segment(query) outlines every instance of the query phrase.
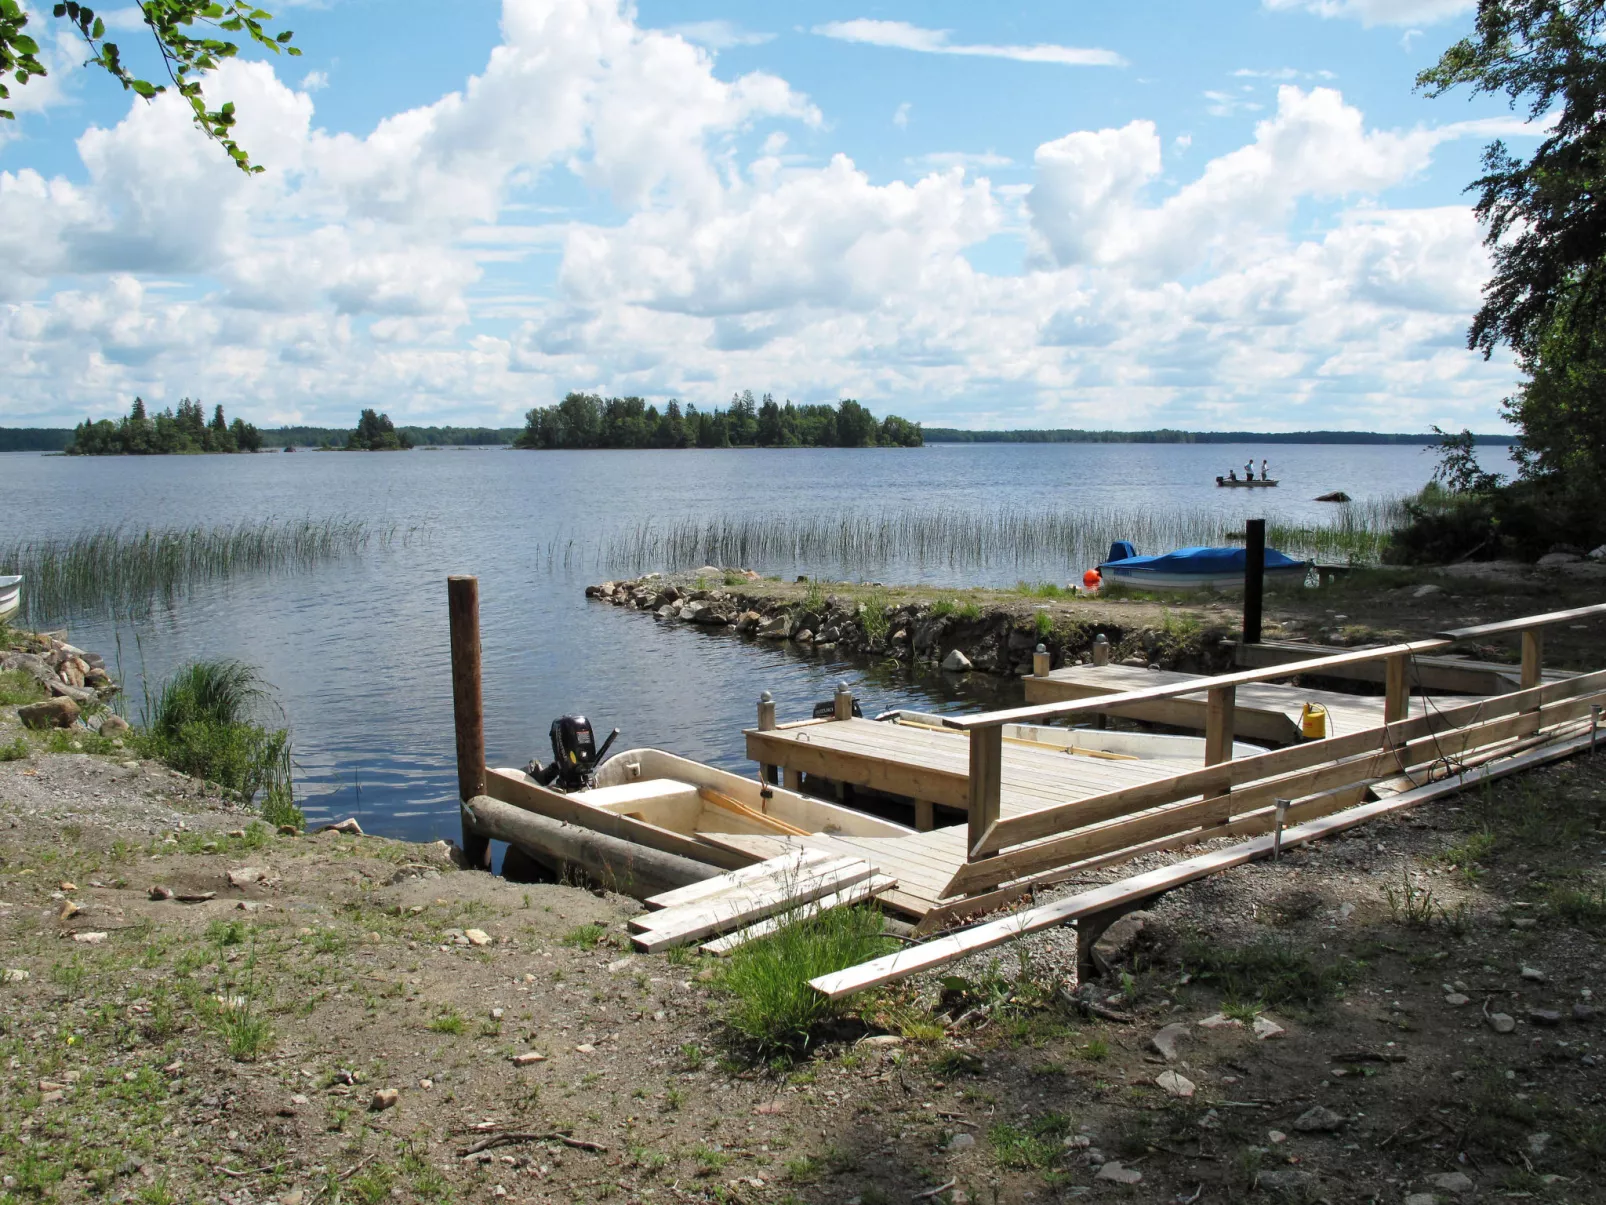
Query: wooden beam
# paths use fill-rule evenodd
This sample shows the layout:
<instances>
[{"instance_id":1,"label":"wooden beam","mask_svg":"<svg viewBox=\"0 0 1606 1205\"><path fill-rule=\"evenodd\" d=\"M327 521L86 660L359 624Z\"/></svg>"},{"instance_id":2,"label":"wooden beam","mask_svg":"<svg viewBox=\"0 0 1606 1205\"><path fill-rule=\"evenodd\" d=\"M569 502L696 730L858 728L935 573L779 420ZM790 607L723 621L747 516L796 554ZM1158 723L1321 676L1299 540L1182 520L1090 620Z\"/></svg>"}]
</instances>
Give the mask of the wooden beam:
<instances>
[{"instance_id":1,"label":"wooden beam","mask_svg":"<svg viewBox=\"0 0 1606 1205\"><path fill-rule=\"evenodd\" d=\"M1227 849L1216 851L991 922L809 981L812 988L831 999L840 999L1073 920L1107 910L1136 898L1146 898L1271 853L1273 837L1265 836ZM1306 843L1503 775L1564 757L1588 747L1588 735L1489 764L1381 802L1358 806L1284 830L1281 839L1282 848Z\"/></svg>"},{"instance_id":2,"label":"wooden beam","mask_svg":"<svg viewBox=\"0 0 1606 1205\"><path fill-rule=\"evenodd\" d=\"M1456 641L1499 634L1519 632L1532 628L1540 628L1589 618L1606 617L1606 602L1562 611L1547 613L1446 631L1439 634L1447 639Z\"/></svg>"},{"instance_id":3,"label":"wooden beam","mask_svg":"<svg viewBox=\"0 0 1606 1205\"><path fill-rule=\"evenodd\" d=\"M662 922L647 930L632 935L632 944L639 950L649 953L692 942L712 934L742 927L766 916L785 911L837 892L871 877L875 872L867 861L843 859L853 864L838 866L829 864L823 870L806 870L791 881L764 889L758 888L721 897L709 902L707 908L674 909L650 914L647 919Z\"/></svg>"},{"instance_id":4,"label":"wooden beam","mask_svg":"<svg viewBox=\"0 0 1606 1205\"><path fill-rule=\"evenodd\" d=\"M1542 677L1543 645L1544 632L1542 628L1527 628L1521 632L1521 677L1520 681L1522 688L1528 689L1539 685Z\"/></svg>"},{"instance_id":5,"label":"wooden beam","mask_svg":"<svg viewBox=\"0 0 1606 1205\"><path fill-rule=\"evenodd\" d=\"M833 908L861 903L896 887L898 880L886 875L876 874L858 883L805 905L796 911L808 918ZM704 943L700 947L701 952L723 957L742 945L775 932L794 918L791 914L783 914L762 920L748 927Z\"/></svg>"},{"instance_id":6,"label":"wooden beam","mask_svg":"<svg viewBox=\"0 0 1606 1205\"><path fill-rule=\"evenodd\" d=\"M1606 671L1597 671L1530 690L1475 701L1439 711L1430 711L1399 723L1315 741L1228 762L1166 779L1057 805L1002 819L988 835L980 852L990 852L1089 823L1199 795L1221 794L1229 788L1327 762L1336 761L1382 747L1386 742L1393 745L1514 714L1534 707L1583 697L1606 690Z\"/></svg>"},{"instance_id":7,"label":"wooden beam","mask_svg":"<svg viewBox=\"0 0 1606 1205\"><path fill-rule=\"evenodd\" d=\"M944 716L945 726L961 730L971 730L1012 723L1030 723L1082 714L1101 713L1126 704L1181 697L1220 687L1271 681L1301 674L1316 674L1330 668L1380 660L1398 653L1414 654L1434 651L1449 647L1449 638L1440 638L1347 652L1313 659L1212 677L1202 677L1192 681L1057 703L1009 709L968 716Z\"/></svg>"},{"instance_id":8,"label":"wooden beam","mask_svg":"<svg viewBox=\"0 0 1606 1205\"><path fill-rule=\"evenodd\" d=\"M1228 685L1210 688L1207 701L1205 765L1212 766L1232 760L1234 741L1234 727L1236 707L1236 687Z\"/></svg>"},{"instance_id":9,"label":"wooden beam","mask_svg":"<svg viewBox=\"0 0 1606 1205\"><path fill-rule=\"evenodd\" d=\"M1407 718L1409 710L1410 688L1410 655L1398 654L1388 658L1385 663L1386 674L1385 687L1385 724L1394 723Z\"/></svg>"},{"instance_id":10,"label":"wooden beam","mask_svg":"<svg viewBox=\"0 0 1606 1205\"><path fill-rule=\"evenodd\" d=\"M455 738L460 804L485 794L484 724L478 586L478 577L455 575L448 577L448 611ZM472 868L489 870L491 865L490 839L474 825L471 814L464 812L462 818L462 844L466 862Z\"/></svg>"},{"instance_id":11,"label":"wooden beam","mask_svg":"<svg viewBox=\"0 0 1606 1205\"><path fill-rule=\"evenodd\" d=\"M1000 818L1002 787L1002 727L971 731L968 790L968 833L967 848L974 850L980 843L984 835Z\"/></svg>"},{"instance_id":12,"label":"wooden beam","mask_svg":"<svg viewBox=\"0 0 1606 1205\"><path fill-rule=\"evenodd\" d=\"M914 801L915 824L916 831L921 832L932 831L935 826L934 819L934 806L931 801L918 799Z\"/></svg>"}]
</instances>

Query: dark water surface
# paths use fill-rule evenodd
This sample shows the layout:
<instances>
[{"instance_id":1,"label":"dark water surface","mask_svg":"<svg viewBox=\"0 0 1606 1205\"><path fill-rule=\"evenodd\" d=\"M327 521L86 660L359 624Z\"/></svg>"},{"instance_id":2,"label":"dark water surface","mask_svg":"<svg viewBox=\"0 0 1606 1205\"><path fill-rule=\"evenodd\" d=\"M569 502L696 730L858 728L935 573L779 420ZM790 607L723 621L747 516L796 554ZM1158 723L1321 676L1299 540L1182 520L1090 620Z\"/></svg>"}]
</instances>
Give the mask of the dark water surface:
<instances>
[{"instance_id":1,"label":"dark water surface","mask_svg":"<svg viewBox=\"0 0 1606 1205\"><path fill-rule=\"evenodd\" d=\"M548 749L546 729L555 715L582 710L600 729L623 728L618 748L647 744L747 773L740 731L753 722L759 692L774 691L782 718L797 717L845 677L871 713L901 704L944 710L1017 700L1019 688L798 655L780 647L675 627L583 599L583 585L619 573L596 558L607 536L643 523L785 513L824 515L909 508L1175 507L1313 521L1331 517L1314 495L1342 488L1358 500L1413 492L1431 475L1432 458L1417 448L1392 446L948 445L923 449L542 453L459 449L391 455L319 454L78 459L0 454L0 544L120 524L132 530L284 517L359 517L398 533L390 543L298 574L247 574L199 589L169 610L132 624L89 616L66 617L74 642L120 662L135 715L144 673L157 680L178 662L200 656L238 657L257 665L278 690L294 732L299 785L309 819L357 813L368 831L413 838L455 836L457 827L445 596L446 575L469 572L480 577L489 761L519 765ZM864 576L971 584L1066 576L1081 567L1061 563L956 572L941 566L891 563ZM1278 491L1217 491L1212 477L1252 455L1270 457ZM767 573L830 573L833 565L752 564Z\"/></svg>"}]
</instances>

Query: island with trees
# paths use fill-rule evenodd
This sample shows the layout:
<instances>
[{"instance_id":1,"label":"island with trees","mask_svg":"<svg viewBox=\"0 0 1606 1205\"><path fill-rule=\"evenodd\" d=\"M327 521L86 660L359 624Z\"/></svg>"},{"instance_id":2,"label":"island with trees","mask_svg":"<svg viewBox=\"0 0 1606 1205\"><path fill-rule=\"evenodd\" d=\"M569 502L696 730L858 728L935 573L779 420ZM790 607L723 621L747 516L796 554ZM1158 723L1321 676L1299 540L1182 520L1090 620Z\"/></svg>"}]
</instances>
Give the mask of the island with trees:
<instances>
[{"instance_id":1,"label":"island with trees","mask_svg":"<svg viewBox=\"0 0 1606 1205\"><path fill-rule=\"evenodd\" d=\"M175 413L171 407L149 416L143 398L136 397L128 415L116 420L86 420L74 429L71 441L65 449L67 455L149 455L260 452L263 442L258 428L238 418L227 422L222 405L215 406L211 420L207 421L200 401L182 398Z\"/></svg>"},{"instance_id":2,"label":"island with trees","mask_svg":"<svg viewBox=\"0 0 1606 1205\"><path fill-rule=\"evenodd\" d=\"M695 405L682 406L676 399L667 402L662 412L639 397L609 398L573 391L555 405L531 409L514 447L530 449L655 449L753 447L920 447L924 441L920 425L891 414L879 422L869 410L851 398L835 404L777 404L770 393L757 400L750 390L733 396L730 408L699 411Z\"/></svg>"},{"instance_id":3,"label":"island with trees","mask_svg":"<svg viewBox=\"0 0 1606 1205\"><path fill-rule=\"evenodd\" d=\"M343 450L352 451L405 451L413 448L413 442L405 431L399 431L387 414L377 413L372 407L361 410L358 426L347 437Z\"/></svg>"}]
</instances>

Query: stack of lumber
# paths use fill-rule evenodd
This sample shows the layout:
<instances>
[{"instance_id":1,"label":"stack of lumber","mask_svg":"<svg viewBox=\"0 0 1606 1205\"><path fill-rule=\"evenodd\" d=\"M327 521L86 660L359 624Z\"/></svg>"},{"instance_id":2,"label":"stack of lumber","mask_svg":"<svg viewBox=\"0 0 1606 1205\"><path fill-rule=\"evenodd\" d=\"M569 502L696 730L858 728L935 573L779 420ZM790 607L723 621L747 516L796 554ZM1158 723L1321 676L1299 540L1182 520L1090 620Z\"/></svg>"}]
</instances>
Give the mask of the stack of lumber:
<instances>
[{"instance_id":1,"label":"stack of lumber","mask_svg":"<svg viewBox=\"0 0 1606 1205\"><path fill-rule=\"evenodd\" d=\"M785 916L803 908L816 912L868 900L897 885L893 878L880 874L864 859L809 849L799 850L648 898L649 912L630 921L635 948L649 953L726 934L702 944L706 952L725 954L745 942L776 930Z\"/></svg>"}]
</instances>

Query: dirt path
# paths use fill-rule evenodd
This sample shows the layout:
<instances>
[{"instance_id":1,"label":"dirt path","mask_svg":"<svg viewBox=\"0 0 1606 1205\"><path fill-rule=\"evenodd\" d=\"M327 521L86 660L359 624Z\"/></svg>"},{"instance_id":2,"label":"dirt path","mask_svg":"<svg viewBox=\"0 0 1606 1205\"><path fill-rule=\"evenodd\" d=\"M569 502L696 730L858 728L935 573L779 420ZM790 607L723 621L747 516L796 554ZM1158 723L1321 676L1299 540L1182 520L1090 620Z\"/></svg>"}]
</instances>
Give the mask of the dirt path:
<instances>
[{"instance_id":1,"label":"dirt path","mask_svg":"<svg viewBox=\"0 0 1606 1205\"><path fill-rule=\"evenodd\" d=\"M279 836L162 767L105 756L35 753L0 765L0 1160L0 1201L275 1202L425 1200L848 1202L964 1201L1137 1200L1446 1201L1507 1193L1545 1201L1596 1201L1606 1166L1606 1036L1595 1010L1606 985L1606 758L1582 758L1173 893L1110 948L1117 976L1099 988L1103 1020L1056 994L1067 970L1061 933L955 970L963 981L917 983L862 1003L859 1017L794 1064L754 1064L728 1036L719 967L683 954L631 956L623 927L636 903L563 885L520 886L454 868L443 848L340 835ZM1169 1062L1152 1040L1170 1025L1184 1026ZM1259 1016L1284 1030L1263 1041L1241 1025ZM8 709L0 709L0 746L17 736ZM531 1135L467 1155L498 1133ZM1198 1026L1223 1008L1240 1024Z\"/></svg>"}]
</instances>

